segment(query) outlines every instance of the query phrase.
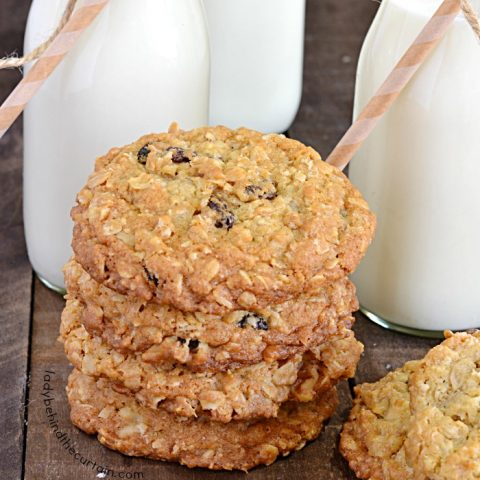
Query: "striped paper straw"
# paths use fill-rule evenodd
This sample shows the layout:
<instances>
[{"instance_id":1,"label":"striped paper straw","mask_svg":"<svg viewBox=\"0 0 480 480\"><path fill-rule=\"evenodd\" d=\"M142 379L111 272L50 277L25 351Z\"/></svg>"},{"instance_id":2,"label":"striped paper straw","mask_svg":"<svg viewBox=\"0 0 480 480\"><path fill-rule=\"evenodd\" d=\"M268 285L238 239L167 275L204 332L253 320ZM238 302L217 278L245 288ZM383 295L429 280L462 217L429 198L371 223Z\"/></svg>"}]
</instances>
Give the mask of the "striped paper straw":
<instances>
[{"instance_id":1,"label":"striped paper straw","mask_svg":"<svg viewBox=\"0 0 480 480\"><path fill-rule=\"evenodd\" d=\"M109 0L84 0L83 5L74 12L59 34L45 51L39 58L25 77L23 78L4 102L0 108L0 139L5 133L24 109L29 100L33 97L43 83L50 75L68 52L72 49L81 34L92 22L97 16Z\"/></svg>"},{"instance_id":2,"label":"striped paper straw","mask_svg":"<svg viewBox=\"0 0 480 480\"><path fill-rule=\"evenodd\" d=\"M329 156L326 162L343 170L366 139L373 130L378 122L390 107L424 61L444 35L461 10L461 0L444 0L441 5L403 56L382 85L366 106L357 119L348 130Z\"/></svg>"}]
</instances>

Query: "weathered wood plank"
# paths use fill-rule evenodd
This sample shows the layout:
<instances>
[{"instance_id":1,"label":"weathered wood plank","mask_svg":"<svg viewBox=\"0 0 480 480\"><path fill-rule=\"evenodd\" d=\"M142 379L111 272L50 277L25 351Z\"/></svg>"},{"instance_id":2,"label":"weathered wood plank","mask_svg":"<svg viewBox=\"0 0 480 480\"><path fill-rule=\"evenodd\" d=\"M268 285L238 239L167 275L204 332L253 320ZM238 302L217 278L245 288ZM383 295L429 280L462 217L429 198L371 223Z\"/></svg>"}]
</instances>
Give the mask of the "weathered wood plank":
<instances>
[{"instance_id":1,"label":"weathered wood plank","mask_svg":"<svg viewBox=\"0 0 480 480\"><path fill-rule=\"evenodd\" d=\"M16 479L21 478L23 460L25 411L23 406L26 394L32 272L27 259L23 235L22 216L21 158L22 154L22 137L21 124L18 120L15 125L0 142L0 283L2 287L0 294L0 323L2 327L0 338L0 387L2 394L0 398L0 431L2 432L0 448L0 478ZM0 55L21 50L23 39L23 27L29 2L25 1L5 0L0 7ZM6 71L0 73L0 101L3 101L21 78L19 71Z\"/></svg>"},{"instance_id":2,"label":"weathered wood plank","mask_svg":"<svg viewBox=\"0 0 480 480\"><path fill-rule=\"evenodd\" d=\"M23 240L23 228L14 214L8 214L2 210L3 218L8 218L10 225L0 228L0 282L2 286L0 293L0 323L2 327L0 338L0 389L2 393L0 397L0 429L2 436L0 447L0 478L18 479L21 475L23 453L25 412L23 407L26 393L28 348L30 316L30 305L32 272L25 254L25 246ZM11 173L11 180L16 177L15 185L20 181L19 172L14 169ZM11 197L2 206L17 203ZM0 155L4 161L3 152L4 148L0 145ZM9 183L2 178L2 185L6 187ZM21 195L17 186L16 195ZM6 200L4 194L1 200Z\"/></svg>"},{"instance_id":3,"label":"weathered wood plank","mask_svg":"<svg viewBox=\"0 0 480 480\"><path fill-rule=\"evenodd\" d=\"M407 361L422 358L428 350L440 342L440 340L427 339L414 337L392 331L387 330L373 323L360 313L356 313L357 321L354 328L357 338L365 345L365 349L362 359L357 368L357 372L355 378L357 384L365 382L374 382L388 373L388 372L400 367Z\"/></svg>"},{"instance_id":4,"label":"weathered wood plank","mask_svg":"<svg viewBox=\"0 0 480 480\"><path fill-rule=\"evenodd\" d=\"M27 0L2 0L0 3L0 57L14 55L21 55L23 50L23 39L25 26L27 15L31 2ZM21 78L21 72L17 69L0 70L0 103L6 98L16 84ZM5 139L0 142L5 144Z\"/></svg>"}]
</instances>

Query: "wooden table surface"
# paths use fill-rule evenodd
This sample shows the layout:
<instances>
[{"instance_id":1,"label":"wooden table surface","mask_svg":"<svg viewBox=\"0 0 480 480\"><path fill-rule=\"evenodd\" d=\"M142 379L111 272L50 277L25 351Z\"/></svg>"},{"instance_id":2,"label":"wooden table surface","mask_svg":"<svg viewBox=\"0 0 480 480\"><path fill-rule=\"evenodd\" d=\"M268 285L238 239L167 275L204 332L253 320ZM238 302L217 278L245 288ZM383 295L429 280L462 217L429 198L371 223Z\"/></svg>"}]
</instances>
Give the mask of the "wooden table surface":
<instances>
[{"instance_id":1,"label":"wooden table surface","mask_svg":"<svg viewBox=\"0 0 480 480\"><path fill-rule=\"evenodd\" d=\"M246 478L244 473L223 473L189 469L177 465L126 457L106 449L95 440L73 427L69 421L64 388L70 368L60 344L56 341L63 299L43 286L34 276L27 258L22 224L22 124L19 120L0 142L0 323L1 327L0 344L0 479L62 479L73 476L77 480L98 478L187 479L235 479ZM355 68L361 44L378 4L372 0L308 0L303 101L290 135L317 149L326 156L350 124ZM341 401L336 414L327 425L319 438L300 451L267 467L257 468L249 474L248 479L350 479L355 478L340 455L337 446L339 432L351 405L351 388L354 383L376 380L409 359L421 357L436 342L407 336L383 330L358 314L355 329L357 336L365 345L365 353L360 362L355 379L340 386ZM30 2L26 0L0 0L0 55L21 50L25 20ZM2 71L0 75L0 102L5 98L20 78L19 71ZM48 425L44 400L51 397L51 405L63 437L57 439ZM74 458L65 445L72 445L84 458L84 465ZM105 474L97 473L100 466L111 470Z\"/></svg>"}]
</instances>

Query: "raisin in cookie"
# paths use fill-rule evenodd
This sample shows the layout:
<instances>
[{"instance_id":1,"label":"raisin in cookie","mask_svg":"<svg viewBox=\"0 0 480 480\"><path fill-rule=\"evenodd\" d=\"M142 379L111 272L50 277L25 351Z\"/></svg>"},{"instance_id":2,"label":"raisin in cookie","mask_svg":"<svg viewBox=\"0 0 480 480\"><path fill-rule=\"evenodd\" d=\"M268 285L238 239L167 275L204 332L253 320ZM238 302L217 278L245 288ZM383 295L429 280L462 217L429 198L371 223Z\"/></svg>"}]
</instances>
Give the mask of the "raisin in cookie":
<instances>
[{"instance_id":1,"label":"raisin in cookie","mask_svg":"<svg viewBox=\"0 0 480 480\"><path fill-rule=\"evenodd\" d=\"M342 328L350 328L352 321L351 313L358 308L354 285L345 278L325 286L314 298L303 297L264 309L233 311L223 315L212 315L196 312L186 313L169 306L160 305L137 298L124 296L95 281L74 259L65 266L65 279L68 295L65 315L78 317L90 334L100 337L113 348L121 353L142 352L142 359L149 363L176 362L187 366L194 371L220 371L265 361L281 360L306 351L322 343Z\"/></svg>"},{"instance_id":2,"label":"raisin in cookie","mask_svg":"<svg viewBox=\"0 0 480 480\"><path fill-rule=\"evenodd\" d=\"M331 390L311 402L299 404L289 402L283 405L276 418L252 422L233 422L226 424L211 421L207 418L183 419L164 411L154 411L139 405L131 395L119 393L107 379L96 380L75 370L70 376L67 391L71 412L71 421L86 433L97 435L100 442L110 448L131 456L142 456L160 460L177 461L189 467L201 467L218 470L247 470L262 464L270 465L280 455L284 456L295 450L300 450L306 443L319 435L323 424L334 412L337 402L335 389Z\"/></svg>"},{"instance_id":3,"label":"raisin in cookie","mask_svg":"<svg viewBox=\"0 0 480 480\"><path fill-rule=\"evenodd\" d=\"M221 314L233 309L263 308L292 298L302 293L311 294L329 282L353 271L363 255L373 236L375 219L360 194L339 170L325 163L315 151L296 141L274 134L266 135L246 129L232 130L222 127L207 127L185 132L174 129L168 133L148 135L125 147L112 149L108 154L97 159L95 171L79 194L71 215L75 223L73 245L77 259L95 279L112 289L187 311Z\"/></svg>"},{"instance_id":4,"label":"raisin in cookie","mask_svg":"<svg viewBox=\"0 0 480 480\"><path fill-rule=\"evenodd\" d=\"M103 342L100 338L91 336L76 318L64 313L62 317L62 330L65 351L70 362L83 373L96 377L105 377L117 383L118 390L133 392L140 403L153 409L164 409L181 416L196 416L201 413L208 414L215 420L222 422L245 419L276 417L281 404L288 400L303 402L311 401L317 393L330 389L340 380L353 375L363 347L354 337L352 331L346 330L332 337L326 344L316 347L302 355L298 354L283 361L265 362L224 372L214 373L207 372L197 373L175 363L156 365L143 361L140 354L121 354Z\"/></svg>"}]
</instances>

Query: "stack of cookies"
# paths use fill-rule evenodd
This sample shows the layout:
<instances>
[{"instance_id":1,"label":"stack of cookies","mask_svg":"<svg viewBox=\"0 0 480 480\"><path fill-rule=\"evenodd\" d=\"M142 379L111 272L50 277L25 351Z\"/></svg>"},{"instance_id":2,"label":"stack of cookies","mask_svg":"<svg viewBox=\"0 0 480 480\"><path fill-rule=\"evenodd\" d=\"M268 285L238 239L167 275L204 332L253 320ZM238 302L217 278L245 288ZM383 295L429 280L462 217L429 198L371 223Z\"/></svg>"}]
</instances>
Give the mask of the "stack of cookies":
<instances>
[{"instance_id":1,"label":"stack of cookies","mask_svg":"<svg viewBox=\"0 0 480 480\"><path fill-rule=\"evenodd\" d=\"M364 384L356 387L356 398L348 421L345 425L341 436L340 449L359 478L374 480L408 479L467 480L480 478L480 332L453 334L447 331L447 338L443 343L429 351L422 360L412 361L373 384Z\"/></svg>"},{"instance_id":2,"label":"stack of cookies","mask_svg":"<svg viewBox=\"0 0 480 480\"><path fill-rule=\"evenodd\" d=\"M73 423L86 432L98 434L100 442L124 453L215 469L248 469L300 448L319 434L323 422L331 416L336 406L335 384L353 375L363 347L350 330L357 305L354 288L347 277L359 262L371 240L375 221L364 200L340 171L324 163L314 150L281 135L214 127L183 132L174 124L168 133L146 136L124 148L116 148L97 160L95 170L79 194L72 215L75 224L73 242L75 256L65 267L67 303L62 316L61 334L67 356L74 367L67 389Z\"/></svg>"}]
</instances>

